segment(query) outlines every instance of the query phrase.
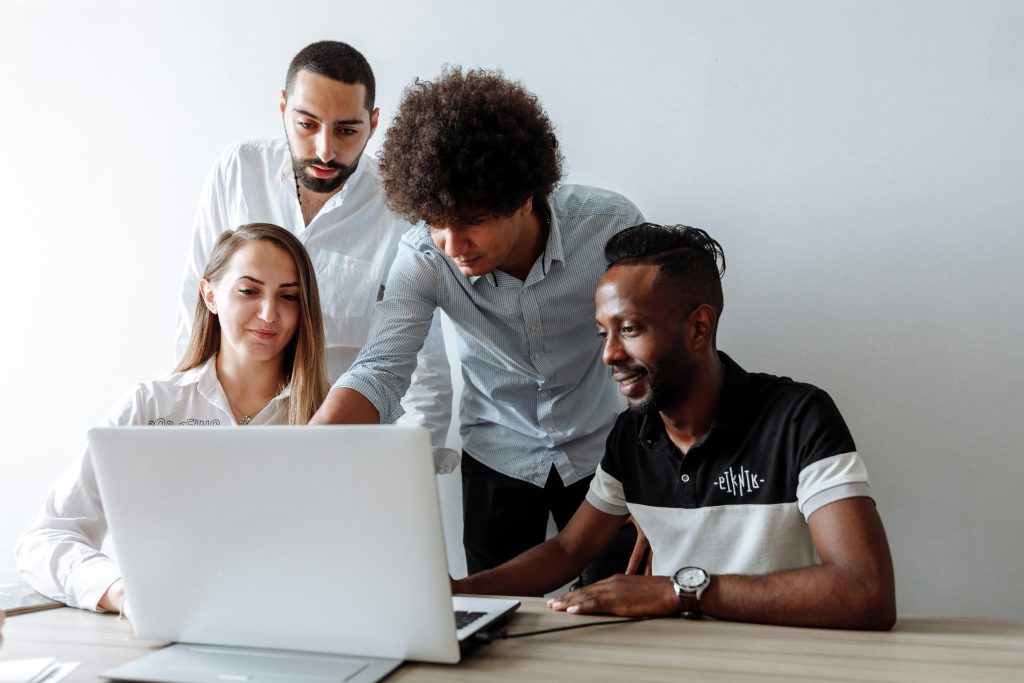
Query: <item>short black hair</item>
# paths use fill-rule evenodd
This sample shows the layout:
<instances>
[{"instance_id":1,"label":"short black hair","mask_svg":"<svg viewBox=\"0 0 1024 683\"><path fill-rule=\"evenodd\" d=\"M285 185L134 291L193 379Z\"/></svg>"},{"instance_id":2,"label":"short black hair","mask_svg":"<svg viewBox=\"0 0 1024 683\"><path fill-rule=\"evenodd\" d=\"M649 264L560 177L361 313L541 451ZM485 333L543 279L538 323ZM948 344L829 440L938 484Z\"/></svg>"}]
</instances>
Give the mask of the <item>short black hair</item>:
<instances>
[{"instance_id":1,"label":"short black hair","mask_svg":"<svg viewBox=\"0 0 1024 683\"><path fill-rule=\"evenodd\" d=\"M365 106L368 111L373 112L375 97L375 80L373 72L365 57L357 50L344 42L334 41L318 41L306 46L296 54L289 66L286 76L285 91L289 96L292 92L298 71L306 70L349 85L362 84L366 90Z\"/></svg>"},{"instance_id":2,"label":"short black hair","mask_svg":"<svg viewBox=\"0 0 1024 683\"><path fill-rule=\"evenodd\" d=\"M660 269L654 285L660 286L665 279L676 291L681 305L688 313L704 303L710 305L720 319L724 304L721 279L725 271L725 256L721 245L703 230L685 225L663 225L644 223L626 229L613 236L606 244L605 251L608 267L638 265L657 265Z\"/></svg>"},{"instance_id":3,"label":"short black hair","mask_svg":"<svg viewBox=\"0 0 1024 683\"><path fill-rule=\"evenodd\" d=\"M561 177L562 158L551 122L534 95L518 82L507 79L500 71L473 69L463 72L459 66L447 66L435 81L415 80L405 91L380 152L380 169L388 205L411 222L425 221L429 225L472 223L484 218L509 216L532 196L536 209L543 210L547 199Z\"/></svg>"}]
</instances>

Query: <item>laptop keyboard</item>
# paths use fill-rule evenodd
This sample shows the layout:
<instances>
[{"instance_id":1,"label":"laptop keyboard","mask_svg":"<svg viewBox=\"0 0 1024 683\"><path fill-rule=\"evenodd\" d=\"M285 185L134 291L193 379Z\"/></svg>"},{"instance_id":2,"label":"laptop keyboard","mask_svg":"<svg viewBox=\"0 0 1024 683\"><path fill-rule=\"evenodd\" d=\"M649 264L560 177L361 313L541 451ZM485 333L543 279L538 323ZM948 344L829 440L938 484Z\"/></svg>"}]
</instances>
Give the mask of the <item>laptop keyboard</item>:
<instances>
[{"instance_id":1,"label":"laptop keyboard","mask_svg":"<svg viewBox=\"0 0 1024 683\"><path fill-rule=\"evenodd\" d=\"M455 617L456 629L461 629L469 625L487 613L485 612L468 611L460 610L454 610Z\"/></svg>"}]
</instances>

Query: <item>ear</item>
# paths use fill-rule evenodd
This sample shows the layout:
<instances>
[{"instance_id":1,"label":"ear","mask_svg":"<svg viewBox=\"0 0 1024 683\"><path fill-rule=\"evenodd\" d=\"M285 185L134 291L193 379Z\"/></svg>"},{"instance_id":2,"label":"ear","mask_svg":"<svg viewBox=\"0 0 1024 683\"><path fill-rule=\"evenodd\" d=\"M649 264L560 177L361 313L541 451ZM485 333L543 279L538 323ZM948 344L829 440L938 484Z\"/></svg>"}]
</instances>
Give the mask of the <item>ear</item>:
<instances>
[{"instance_id":1,"label":"ear","mask_svg":"<svg viewBox=\"0 0 1024 683\"><path fill-rule=\"evenodd\" d=\"M376 130L378 125L379 119L380 108L378 107L372 111L370 119L370 137L372 137Z\"/></svg>"},{"instance_id":2,"label":"ear","mask_svg":"<svg viewBox=\"0 0 1024 683\"><path fill-rule=\"evenodd\" d=\"M280 104L280 110L283 118L286 107L287 99L287 90L282 89L281 93Z\"/></svg>"},{"instance_id":3,"label":"ear","mask_svg":"<svg viewBox=\"0 0 1024 683\"><path fill-rule=\"evenodd\" d=\"M717 324L717 315L712 307L707 304L702 304L690 314L686 328L686 343L692 351L702 351L714 348L715 329Z\"/></svg>"},{"instance_id":4,"label":"ear","mask_svg":"<svg viewBox=\"0 0 1024 683\"><path fill-rule=\"evenodd\" d=\"M199 283L200 291L201 296L208 309L213 315L217 315L217 309L215 301L215 292L212 283L205 279L201 279Z\"/></svg>"},{"instance_id":5,"label":"ear","mask_svg":"<svg viewBox=\"0 0 1024 683\"><path fill-rule=\"evenodd\" d=\"M522 205L518 211L521 216L526 216L530 214L533 210L533 198L531 194Z\"/></svg>"}]
</instances>

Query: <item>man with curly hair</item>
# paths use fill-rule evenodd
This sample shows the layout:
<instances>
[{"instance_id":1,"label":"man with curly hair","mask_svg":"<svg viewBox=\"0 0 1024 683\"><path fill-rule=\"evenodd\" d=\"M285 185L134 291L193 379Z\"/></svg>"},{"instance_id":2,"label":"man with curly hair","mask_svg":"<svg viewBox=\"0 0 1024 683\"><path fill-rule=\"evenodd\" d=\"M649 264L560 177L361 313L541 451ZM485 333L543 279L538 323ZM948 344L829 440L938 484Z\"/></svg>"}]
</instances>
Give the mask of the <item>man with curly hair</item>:
<instances>
[{"instance_id":1,"label":"man with curly hair","mask_svg":"<svg viewBox=\"0 0 1024 683\"><path fill-rule=\"evenodd\" d=\"M378 124L379 109L375 107L375 78L369 63L359 51L342 41L318 41L300 49L289 65L280 99L284 138L248 141L228 146L211 169L201 194L178 310L178 352L182 353L189 337L200 277L218 237L225 231L247 223L267 222L282 226L297 234L314 261L324 316L327 368L332 383L350 366L368 337L376 302L396 254L398 242L410 225L387 208L375 160L363 153ZM438 319L422 352L416 378L402 403L407 413L402 422L421 423L431 429L440 470L456 466L458 454L443 450L450 422L451 400L450 376Z\"/></svg>"},{"instance_id":2,"label":"man with curly hair","mask_svg":"<svg viewBox=\"0 0 1024 683\"><path fill-rule=\"evenodd\" d=\"M327 423L392 422L435 308L445 310L457 330L465 386L461 406L464 543L470 573L500 564L544 539L549 512L561 529L579 507L603 453L606 436L623 404L601 361L601 341L595 333L593 293L604 269L603 244L613 235L644 220L639 210L621 195L592 187L561 185L561 157L552 125L534 95L496 71L448 69L435 81L418 80L408 87L382 148L380 165L387 201L394 210L418 226L404 236L369 341L354 365L336 384L313 422ZM625 555L612 568L622 571L632 543L625 539Z\"/></svg>"}]
</instances>

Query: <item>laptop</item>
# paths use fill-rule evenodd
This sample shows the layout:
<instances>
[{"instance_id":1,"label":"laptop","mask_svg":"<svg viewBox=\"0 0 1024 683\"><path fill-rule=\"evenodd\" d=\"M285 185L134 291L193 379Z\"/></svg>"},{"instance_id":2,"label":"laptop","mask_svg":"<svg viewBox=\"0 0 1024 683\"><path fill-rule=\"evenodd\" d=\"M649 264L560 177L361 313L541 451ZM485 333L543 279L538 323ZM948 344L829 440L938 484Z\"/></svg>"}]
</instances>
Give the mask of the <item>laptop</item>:
<instances>
[{"instance_id":1,"label":"laptop","mask_svg":"<svg viewBox=\"0 0 1024 683\"><path fill-rule=\"evenodd\" d=\"M461 660L460 642L509 618L519 605L518 600L452 596L428 431L418 427L376 426L117 427L92 429L88 436L98 484L125 585L135 637L172 642L176 645L100 674L112 679L190 683L273 680L370 682L384 677L405 659L452 664Z\"/></svg>"}]
</instances>

